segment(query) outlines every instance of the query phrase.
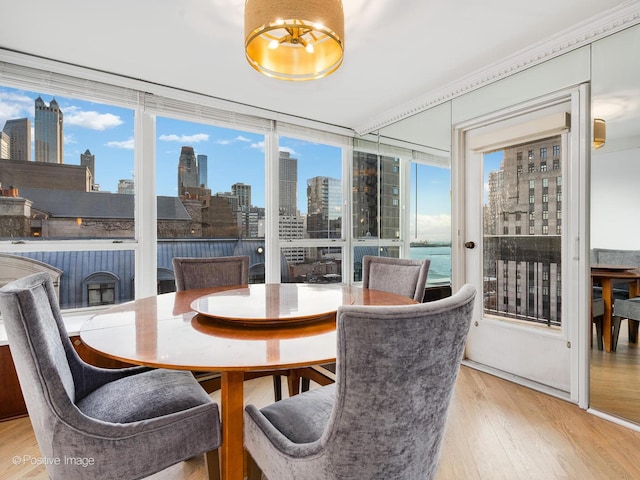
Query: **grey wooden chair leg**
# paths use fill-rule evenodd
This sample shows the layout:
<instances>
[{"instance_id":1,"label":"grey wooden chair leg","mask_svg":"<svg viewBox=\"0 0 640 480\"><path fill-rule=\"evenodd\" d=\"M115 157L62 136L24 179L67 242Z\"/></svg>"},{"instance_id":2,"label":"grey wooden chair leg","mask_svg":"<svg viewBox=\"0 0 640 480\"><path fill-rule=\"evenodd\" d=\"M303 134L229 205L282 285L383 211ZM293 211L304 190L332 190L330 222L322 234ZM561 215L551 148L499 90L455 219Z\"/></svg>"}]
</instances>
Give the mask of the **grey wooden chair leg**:
<instances>
[{"instance_id":1,"label":"grey wooden chair leg","mask_svg":"<svg viewBox=\"0 0 640 480\"><path fill-rule=\"evenodd\" d=\"M593 319L596 327L597 347L601 352L604 348L603 341L603 320L602 316L600 316Z\"/></svg>"},{"instance_id":2,"label":"grey wooden chair leg","mask_svg":"<svg viewBox=\"0 0 640 480\"><path fill-rule=\"evenodd\" d=\"M621 318L615 315L612 319L612 325L613 329L612 334L612 352L615 352L617 348L618 341L619 335L620 330Z\"/></svg>"},{"instance_id":3,"label":"grey wooden chair leg","mask_svg":"<svg viewBox=\"0 0 640 480\"><path fill-rule=\"evenodd\" d=\"M273 379L274 395L275 401L280 401L282 398L281 381L281 377L278 375L273 375Z\"/></svg>"},{"instance_id":4,"label":"grey wooden chair leg","mask_svg":"<svg viewBox=\"0 0 640 480\"><path fill-rule=\"evenodd\" d=\"M638 320L630 319L628 320L629 342L632 343L637 343L638 330L639 324L640 323Z\"/></svg>"},{"instance_id":5,"label":"grey wooden chair leg","mask_svg":"<svg viewBox=\"0 0 640 480\"><path fill-rule=\"evenodd\" d=\"M304 392L309 391L310 387L310 379L303 377L302 378L302 382L301 391Z\"/></svg>"}]
</instances>

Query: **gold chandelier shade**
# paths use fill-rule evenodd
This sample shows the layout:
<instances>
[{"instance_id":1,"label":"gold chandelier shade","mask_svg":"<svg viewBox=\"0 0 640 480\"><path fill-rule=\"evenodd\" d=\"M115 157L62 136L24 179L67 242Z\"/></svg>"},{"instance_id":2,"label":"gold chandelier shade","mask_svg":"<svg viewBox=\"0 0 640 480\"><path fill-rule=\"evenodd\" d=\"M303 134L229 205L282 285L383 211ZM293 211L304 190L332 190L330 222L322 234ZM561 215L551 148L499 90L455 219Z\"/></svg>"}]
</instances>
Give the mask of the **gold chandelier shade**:
<instances>
[{"instance_id":1,"label":"gold chandelier shade","mask_svg":"<svg viewBox=\"0 0 640 480\"><path fill-rule=\"evenodd\" d=\"M342 63L344 48L344 17L341 0L245 0L245 46L246 58L251 66L265 75L282 80L301 81L321 78L334 72Z\"/></svg>"},{"instance_id":2,"label":"gold chandelier shade","mask_svg":"<svg viewBox=\"0 0 640 480\"><path fill-rule=\"evenodd\" d=\"M593 148L596 149L602 148L606 142L606 123L604 119L598 118L594 118L593 125Z\"/></svg>"}]
</instances>

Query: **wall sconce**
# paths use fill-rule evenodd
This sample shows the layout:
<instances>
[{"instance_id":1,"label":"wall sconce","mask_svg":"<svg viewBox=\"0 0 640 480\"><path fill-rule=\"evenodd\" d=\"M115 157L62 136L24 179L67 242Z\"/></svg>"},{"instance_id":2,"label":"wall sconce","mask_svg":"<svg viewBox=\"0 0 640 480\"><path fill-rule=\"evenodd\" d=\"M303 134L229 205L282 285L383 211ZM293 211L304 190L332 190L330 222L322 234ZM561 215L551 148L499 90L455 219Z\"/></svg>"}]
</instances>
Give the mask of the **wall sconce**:
<instances>
[{"instance_id":1,"label":"wall sconce","mask_svg":"<svg viewBox=\"0 0 640 480\"><path fill-rule=\"evenodd\" d=\"M264 253L264 248L262 246L258 246L256 250L256 252L259 256L260 255Z\"/></svg>"},{"instance_id":2,"label":"wall sconce","mask_svg":"<svg viewBox=\"0 0 640 480\"><path fill-rule=\"evenodd\" d=\"M282 80L301 81L321 78L334 72L342 63L344 47L344 15L341 0L245 0L245 51L247 60L252 67L265 75Z\"/></svg>"},{"instance_id":3,"label":"wall sconce","mask_svg":"<svg viewBox=\"0 0 640 480\"><path fill-rule=\"evenodd\" d=\"M593 148L596 149L602 148L606 142L606 123L604 119L598 118L594 118L593 125Z\"/></svg>"},{"instance_id":4,"label":"wall sconce","mask_svg":"<svg viewBox=\"0 0 640 480\"><path fill-rule=\"evenodd\" d=\"M82 225L82 218L78 217L76 220L77 225L80 226Z\"/></svg>"}]
</instances>

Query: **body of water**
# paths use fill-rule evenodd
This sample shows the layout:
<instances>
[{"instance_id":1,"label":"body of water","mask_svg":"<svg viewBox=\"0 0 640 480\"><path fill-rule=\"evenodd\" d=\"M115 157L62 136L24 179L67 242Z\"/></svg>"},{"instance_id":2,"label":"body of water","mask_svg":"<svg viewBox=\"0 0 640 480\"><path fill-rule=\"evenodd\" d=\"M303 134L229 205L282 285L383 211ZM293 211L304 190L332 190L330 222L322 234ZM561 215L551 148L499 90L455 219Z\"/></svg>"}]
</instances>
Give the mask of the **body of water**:
<instances>
[{"instance_id":1,"label":"body of water","mask_svg":"<svg viewBox=\"0 0 640 480\"><path fill-rule=\"evenodd\" d=\"M431 263L429 268L427 280L427 285L448 284L451 282L451 273L452 269L451 258L451 246L421 246L417 247L410 247L410 259L429 259Z\"/></svg>"}]
</instances>

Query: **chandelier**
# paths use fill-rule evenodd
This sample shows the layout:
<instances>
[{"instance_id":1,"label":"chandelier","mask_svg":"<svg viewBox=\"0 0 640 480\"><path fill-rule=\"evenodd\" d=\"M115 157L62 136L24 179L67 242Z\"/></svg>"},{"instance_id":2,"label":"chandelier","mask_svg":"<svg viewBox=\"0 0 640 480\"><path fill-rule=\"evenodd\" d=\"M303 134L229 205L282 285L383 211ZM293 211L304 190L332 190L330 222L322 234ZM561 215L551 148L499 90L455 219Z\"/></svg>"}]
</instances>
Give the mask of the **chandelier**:
<instances>
[{"instance_id":1,"label":"chandelier","mask_svg":"<svg viewBox=\"0 0 640 480\"><path fill-rule=\"evenodd\" d=\"M282 80L299 81L311 80L324 77L336 71L342 62L344 47L344 17L341 0L245 0L245 46L246 58L251 66L267 76Z\"/></svg>"}]
</instances>

